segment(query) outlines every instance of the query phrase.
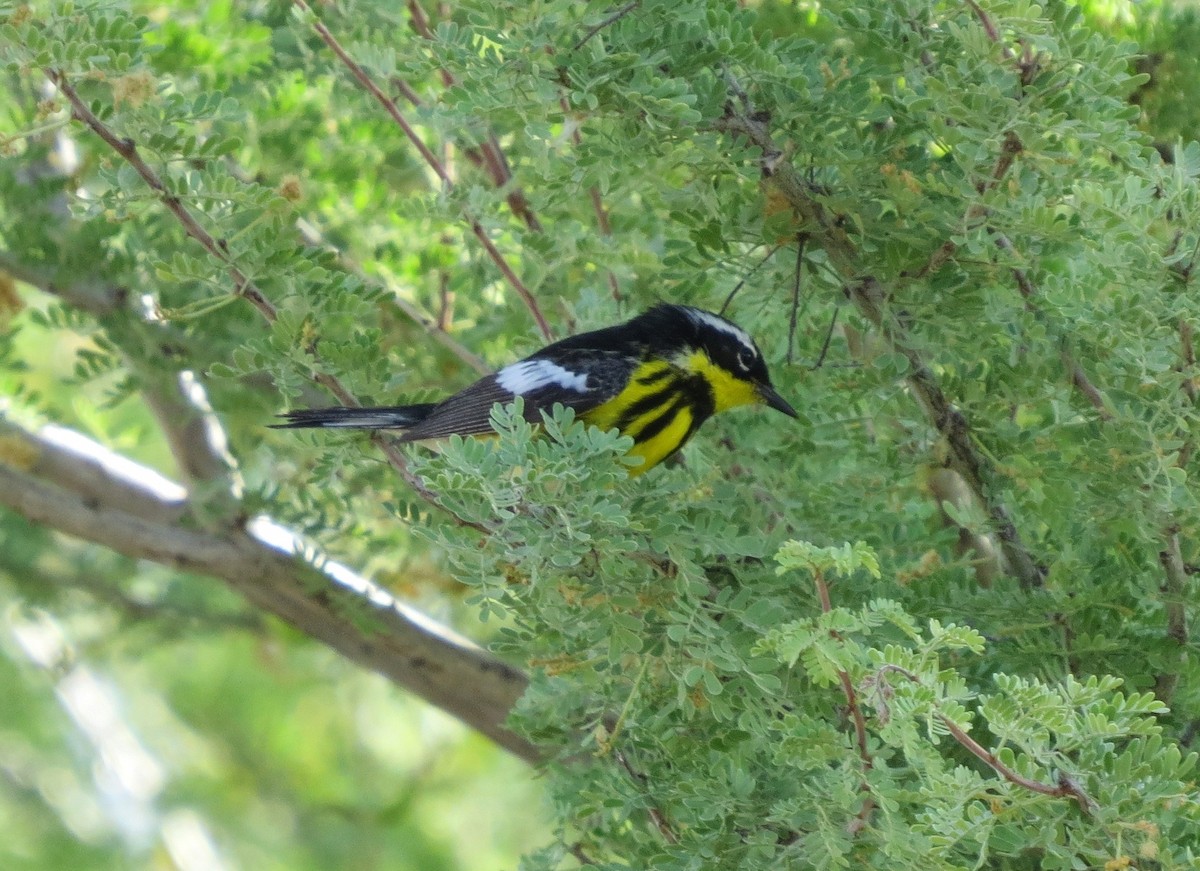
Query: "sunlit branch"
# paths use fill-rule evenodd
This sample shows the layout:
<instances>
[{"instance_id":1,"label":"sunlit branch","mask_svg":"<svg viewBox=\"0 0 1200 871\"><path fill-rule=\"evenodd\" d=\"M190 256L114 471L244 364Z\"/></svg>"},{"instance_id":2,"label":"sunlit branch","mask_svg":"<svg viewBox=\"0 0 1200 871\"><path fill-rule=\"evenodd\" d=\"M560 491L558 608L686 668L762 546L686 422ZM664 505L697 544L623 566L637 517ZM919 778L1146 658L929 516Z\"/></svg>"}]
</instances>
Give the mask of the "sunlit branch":
<instances>
[{"instance_id":1,"label":"sunlit branch","mask_svg":"<svg viewBox=\"0 0 1200 871\"><path fill-rule=\"evenodd\" d=\"M245 529L203 530L178 524L182 501L161 495L140 482L96 469L94 459L68 452L47 439L6 426L1 444L20 444L20 454L0 454L0 504L28 520L129 556L220 579L251 603L453 715L528 762L541 760L538 749L506 728L503 722L526 686L525 675L393 599L387 592L346 570L326 564L322 569L297 557L272 534L269 541Z\"/></svg>"}]
</instances>

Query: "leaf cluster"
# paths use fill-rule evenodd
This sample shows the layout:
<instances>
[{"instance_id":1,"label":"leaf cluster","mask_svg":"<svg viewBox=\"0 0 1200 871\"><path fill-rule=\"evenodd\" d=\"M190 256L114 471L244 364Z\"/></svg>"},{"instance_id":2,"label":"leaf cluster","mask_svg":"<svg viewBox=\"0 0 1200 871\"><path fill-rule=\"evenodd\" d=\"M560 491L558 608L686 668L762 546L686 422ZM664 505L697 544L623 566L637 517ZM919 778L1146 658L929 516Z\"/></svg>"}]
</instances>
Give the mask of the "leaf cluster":
<instances>
[{"instance_id":1,"label":"leaf cluster","mask_svg":"<svg viewBox=\"0 0 1200 871\"><path fill-rule=\"evenodd\" d=\"M47 292L0 293L0 384L21 416L73 425L164 469L179 461L147 401L185 374L202 382L237 458L243 517L267 511L464 624L531 677L512 724L545 749L555 831L522 867L1051 869L1193 867L1200 845L1192 741L1200 711L1192 628L1199 547L1194 274L1200 242L1200 148L1188 136L1196 30L1187 15L1088 4L859 2L726 4L701 0L643 0L640 4L465 2L440 11L370 2L347 7L180 3L178 9L98 1L0 5L4 161L0 165L0 276ZM476 378L474 355L497 367L537 348L534 313L563 334L613 323L662 298L717 309L742 280L728 313L758 338L779 389L802 410L798 424L750 409L708 423L678 462L630 480L625 438L585 427L563 408L531 426L518 404L493 410L496 437L405 450L409 489L369 440L265 430L277 409L332 404L331 384L367 405L432 400ZM224 638L211 628L177 643L204 667L171 677L172 632L159 632L147 669L196 730L220 732L212 699L237 699L225 750L193 753L187 781L252 865L270 854L261 831L292 832L292 867L325 867L360 834L398 864L405 852L386 829L417 797L388 800L393 776L426 786L421 764L350 713L404 719L369 686L271 699L275 735L245 696L222 684ZM223 626L229 603L122 559L95 560L7 513L0 518L0 590L86 627L96 654L137 673L112 623L88 614L186 612ZM440 180L313 26L319 21L412 124L451 181ZM119 144L115 149L44 84L59 75ZM275 628L249 645L263 661L305 645ZM1017 538L1039 571L1036 583L1018 583L1004 554ZM56 836L72 858L121 855L122 846L79 847L69 821ZM265 825L290 789L320 809L285 812L291 827ZM793 169L818 219L778 187L781 168ZM933 414L920 389L933 382L963 424ZM775 150L731 132L734 117L763 126ZM42 729L51 709L49 683L25 702ZM526 302L481 240L494 244L531 294ZM880 288L881 318L855 304L866 285ZM470 861L406 833L436 862ZM90 558L102 583L87 590L73 567ZM214 254L179 217L182 210L216 241ZM344 754L363 785L332 776ZM63 579L63 594L37 593L40 577Z\"/></svg>"}]
</instances>

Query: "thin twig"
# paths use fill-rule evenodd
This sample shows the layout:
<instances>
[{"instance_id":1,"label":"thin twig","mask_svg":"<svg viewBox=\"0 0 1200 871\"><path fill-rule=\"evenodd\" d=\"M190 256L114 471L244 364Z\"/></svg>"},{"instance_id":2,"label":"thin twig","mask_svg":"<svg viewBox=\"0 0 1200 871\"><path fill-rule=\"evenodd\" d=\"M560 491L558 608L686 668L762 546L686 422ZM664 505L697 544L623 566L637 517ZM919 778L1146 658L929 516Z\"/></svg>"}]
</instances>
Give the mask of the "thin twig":
<instances>
[{"instance_id":1,"label":"thin twig","mask_svg":"<svg viewBox=\"0 0 1200 871\"><path fill-rule=\"evenodd\" d=\"M1047 784L1024 776L1008 767L993 753L981 745L949 718L935 708L934 714L958 743L1012 784L1054 798L1069 797L1074 798L1085 813L1092 814L1097 806L1076 781L1065 774L1060 776L1056 785ZM902 666L887 664L880 667L876 673L877 679L888 673L900 674L916 685L924 685L916 674Z\"/></svg>"},{"instance_id":2,"label":"thin twig","mask_svg":"<svg viewBox=\"0 0 1200 871\"><path fill-rule=\"evenodd\" d=\"M415 32L423 38L430 41L435 38L428 18L419 0L408 0L407 5L410 16L410 22ZM449 85L454 83L453 76L447 72L443 71L443 75L450 76L446 83Z\"/></svg>"},{"instance_id":3,"label":"thin twig","mask_svg":"<svg viewBox=\"0 0 1200 871\"><path fill-rule=\"evenodd\" d=\"M1094 385L1072 352L1068 340L1065 336L1062 340L1061 358L1073 384L1095 409L1102 420L1111 422L1114 418L1114 414L1103 393ZM1049 320L1037 302L1036 288L1024 269L1013 267L1010 271L1024 302L1026 310L1044 325L1049 326ZM1015 248L1004 234L995 233L995 243L998 248L1015 255Z\"/></svg>"},{"instance_id":4,"label":"thin twig","mask_svg":"<svg viewBox=\"0 0 1200 871\"><path fill-rule=\"evenodd\" d=\"M589 194L597 221L597 225L602 236L608 238L612 236L612 232L607 211L603 203L598 186L592 185L589 189ZM606 274L612 298L618 303L622 301L623 297L614 272L610 269L606 269Z\"/></svg>"},{"instance_id":5,"label":"thin twig","mask_svg":"<svg viewBox=\"0 0 1200 871\"><path fill-rule=\"evenodd\" d=\"M364 282L374 284L381 282L389 292L391 301L406 316L421 327L436 341L478 373L487 374L493 371L484 360L463 345L434 318L403 297L390 277L386 275L379 277L367 274L361 265L345 252L338 249L314 226L302 219L297 225L305 243L314 246L322 246L334 254L341 266Z\"/></svg>"},{"instance_id":6,"label":"thin twig","mask_svg":"<svg viewBox=\"0 0 1200 871\"><path fill-rule=\"evenodd\" d=\"M1182 383L1182 388L1186 396L1192 403L1196 402L1198 397L1196 365L1197 361L1194 343L1194 329L1189 321L1181 320L1179 330L1184 377Z\"/></svg>"},{"instance_id":7,"label":"thin twig","mask_svg":"<svg viewBox=\"0 0 1200 871\"><path fill-rule=\"evenodd\" d=\"M158 174L142 159L134 142L120 137L90 110L61 72L46 69L47 74L72 105L75 115L120 156L127 161L159 196L168 209L177 219L187 234L197 241L225 267L234 280L238 295L249 300L268 322L275 322L276 309L231 259L223 246L202 227L178 197L168 191ZM381 445L391 465L413 489L461 525L486 533L486 527L464 520L445 507L410 469L404 456L393 444ZM311 377L318 384L324 387L345 406L359 406L353 394L333 375L319 371ZM319 360L314 342L304 349L315 360Z\"/></svg>"},{"instance_id":8,"label":"thin twig","mask_svg":"<svg viewBox=\"0 0 1200 871\"><path fill-rule=\"evenodd\" d=\"M840 312L840 308L835 306L824 340L817 359L810 368L814 371L821 368L827 356L831 343L838 317Z\"/></svg>"},{"instance_id":9,"label":"thin twig","mask_svg":"<svg viewBox=\"0 0 1200 871\"><path fill-rule=\"evenodd\" d=\"M631 1L608 16L600 22L589 29L579 41L572 47L572 51L576 51L584 46L589 40L595 36L602 30L610 26L622 18L640 5L641 0L631 0Z\"/></svg>"},{"instance_id":10,"label":"thin twig","mask_svg":"<svg viewBox=\"0 0 1200 871\"><path fill-rule=\"evenodd\" d=\"M403 79L398 76L393 76L390 81L405 99L415 107L419 108L423 107L424 102L412 87Z\"/></svg>"},{"instance_id":11,"label":"thin twig","mask_svg":"<svg viewBox=\"0 0 1200 871\"><path fill-rule=\"evenodd\" d=\"M374 81L363 67L354 60L322 22L313 15L312 27L359 83L385 110L449 190L455 186L446 167L419 136L396 104ZM529 292L483 233L482 227L477 220L469 219L470 228L481 240L506 277L530 307L546 339L551 338L549 329ZM497 186L502 186L509 178L506 166L494 151L480 150L480 163L488 169ZM414 24L420 34L430 40L433 35L418 2L408 4ZM311 14L312 10L304 0L294 0L295 4ZM454 85L454 78L445 72L447 86Z\"/></svg>"},{"instance_id":12,"label":"thin twig","mask_svg":"<svg viewBox=\"0 0 1200 871\"><path fill-rule=\"evenodd\" d=\"M1005 132L999 155L989 176L976 182L975 188L981 198L1000 183L1013 164L1017 155L1023 150L1023 144L1017 135L1011 130ZM931 256L924 266L911 275L915 278L922 278L937 271L957 253L958 246L953 240L946 240ZM980 200L970 203L960 225L965 229L970 229L973 224L986 216L988 211Z\"/></svg>"},{"instance_id":13,"label":"thin twig","mask_svg":"<svg viewBox=\"0 0 1200 871\"><path fill-rule=\"evenodd\" d=\"M665 841L671 844L678 844L678 838L673 828L662 811L652 804L647 807L648 814ZM618 762L626 771L633 780L644 788L647 781L646 776L634 768L624 753L619 750L615 750L614 755Z\"/></svg>"},{"instance_id":14,"label":"thin twig","mask_svg":"<svg viewBox=\"0 0 1200 871\"><path fill-rule=\"evenodd\" d=\"M842 669L838 669L839 682L854 724L857 748L863 767L864 777L860 784L860 791L867 794L851 834L855 833L867 825L875 805L875 801L865 776L874 766L873 759L870 753L865 720L858 699L856 691L848 673ZM823 613L828 614L833 610L828 585L821 570L814 570L813 575L814 581ZM829 630L830 637L840 642L843 638L836 630Z\"/></svg>"},{"instance_id":15,"label":"thin twig","mask_svg":"<svg viewBox=\"0 0 1200 871\"><path fill-rule=\"evenodd\" d=\"M497 189L502 189L509 185L513 177L494 134L489 134L488 140L479 146L461 145L464 154L471 163L485 172ZM542 233L543 229L532 209L525 194L519 186L514 186L504 195L511 209L533 231ZM412 87L404 80L396 75L389 81L413 107L422 108L425 103ZM452 80L446 83L448 87L455 83Z\"/></svg>"},{"instance_id":16,"label":"thin twig","mask_svg":"<svg viewBox=\"0 0 1200 871\"><path fill-rule=\"evenodd\" d=\"M805 244L807 240L807 235L801 232L796 234L797 247L789 325L786 361L789 365L793 362L793 355L800 297L801 295Z\"/></svg>"},{"instance_id":17,"label":"thin twig","mask_svg":"<svg viewBox=\"0 0 1200 871\"><path fill-rule=\"evenodd\" d=\"M377 85L364 68L350 56L324 24L318 19L304 0L293 0L294 3L312 16L312 27L358 82L385 110L404 133L448 190L454 186L445 167L418 135L393 100ZM469 227L508 282L518 294L532 315L544 339L553 340L553 334L535 298L488 236L481 222L463 210Z\"/></svg>"},{"instance_id":18,"label":"thin twig","mask_svg":"<svg viewBox=\"0 0 1200 871\"><path fill-rule=\"evenodd\" d=\"M1011 59L1015 54L1004 44L999 30L986 12L973 0L964 0L965 5L970 8L980 22L988 38L993 42L1002 45L1002 53L1006 59Z\"/></svg>"},{"instance_id":19,"label":"thin twig","mask_svg":"<svg viewBox=\"0 0 1200 871\"><path fill-rule=\"evenodd\" d=\"M543 232L543 228L522 188L513 183L514 178L499 141L493 132L489 132L487 140L477 147L467 147L464 152L470 160L487 171L495 187L499 190L508 189L505 197L511 211L524 222L529 229L537 233Z\"/></svg>"},{"instance_id":20,"label":"thin twig","mask_svg":"<svg viewBox=\"0 0 1200 871\"><path fill-rule=\"evenodd\" d=\"M438 271L438 310L435 323L438 330L447 333L453 322L455 294L451 287L449 271L443 268Z\"/></svg>"},{"instance_id":21,"label":"thin twig","mask_svg":"<svg viewBox=\"0 0 1200 871\"><path fill-rule=\"evenodd\" d=\"M1196 405L1200 392L1197 387L1198 375L1196 365L1197 361L1194 343L1194 330L1189 320L1181 319L1179 326L1182 362L1180 369L1182 376L1181 388L1191 404ZM1189 465L1196 446L1194 439L1189 436L1184 441L1177 455L1176 464L1179 468L1186 470Z\"/></svg>"},{"instance_id":22,"label":"thin twig","mask_svg":"<svg viewBox=\"0 0 1200 871\"><path fill-rule=\"evenodd\" d=\"M333 35L315 15L304 0L293 0L297 5L312 16L312 27L359 83L387 112L420 154L426 163L447 186L453 186L449 175L442 163L419 136L396 104L374 81L362 66L357 63L345 50Z\"/></svg>"},{"instance_id":23,"label":"thin twig","mask_svg":"<svg viewBox=\"0 0 1200 871\"><path fill-rule=\"evenodd\" d=\"M1164 531L1165 545L1159 556L1165 579L1163 600L1167 626L1167 637L1179 647L1180 654L1178 662L1179 668L1159 674L1156 678L1154 690L1156 697L1166 703L1170 703L1180 679L1179 669L1183 667L1189 642L1189 634L1186 608L1188 580L1187 568L1183 560L1179 528L1171 527Z\"/></svg>"},{"instance_id":24,"label":"thin twig","mask_svg":"<svg viewBox=\"0 0 1200 871\"><path fill-rule=\"evenodd\" d=\"M783 243L778 243L771 248L758 263L747 271L727 296L723 304L718 313L723 316L736 295L744 286L750 277L751 277L763 266L769 261L771 257L783 247Z\"/></svg>"},{"instance_id":25,"label":"thin twig","mask_svg":"<svg viewBox=\"0 0 1200 871\"><path fill-rule=\"evenodd\" d=\"M601 235L607 238L611 237L612 233L607 211L604 207L599 187L593 184L589 188L589 195ZM610 269L606 269L607 278L612 298L619 303L622 299L622 295L614 273ZM571 138L574 145L578 148L582 145L582 137L578 124L571 123ZM560 97L560 105L565 119L570 120L570 105L565 95Z\"/></svg>"},{"instance_id":26,"label":"thin twig","mask_svg":"<svg viewBox=\"0 0 1200 871\"><path fill-rule=\"evenodd\" d=\"M1166 535L1167 546L1159 556L1168 580L1166 608L1168 617L1168 636L1182 647L1188 645L1189 637L1185 608L1188 573L1183 559L1178 529L1169 528Z\"/></svg>"},{"instance_id":27,"label":"thin twig","mask_svg":"<svg viewBox=\"0 0 1200 871\"><path fill-rule=\"evenodd\" d=\"M908 384L930 423L941 435L949 449L949 465L962 476L980 505L984 505L997 531L1009 564L1024 588L1040 585L1046 572L1026 546L1008 510L989 485L998 475L990 459L976 447L975 437L965 416L949 400L905 323L890 310L891 291L876 276L863 274L864 257L838 216L825 207L821 193L801 177L772 137L767 114L754 110L746 93L727 71L730 88L742 108L736 110L733 100L727 102L725 114L713 127L729 135L746 139L761 150L759 161L765 180L782 195L794 212L802 229L823 248L830 264L846 282L846 292L858 311L878 330L894 352L903 355L909 364Z\"/></svg>"},{"instance_id":28,"label":"thin twig","mask_svg":"<svg viewBox=\"0 0 1200 871\"><path fill-rule=\"evenodd\" d=\"M873 767L873 761L869 752L865 722L851 681L847 672L839 670L839 676L855 726L856 738L859 754L867 771ZM832 611L831 599L828 586L821 571L814 571L814 580L823 613L828 614ZM841 635L834 630L829 630L830 637L841 642Z\"/></svg>"},{"instance_id":29,"label":"thin twig","mask_svg":"<svg viewBox=\"0 0 1200 871\"><path fill-rule=\"evenodd\" d=\"M594 866L599 864L587 854L580 843L574 843L567 849L576 859L581 865L590 866Z\"/></svg>"},{"instance_id":30,"label":"thin twig","mask_svg":"<svg viewBox=\"0 0 1200 871\"><path fill-rule=\"evenodd\" d=\"M548 341L552 341L554 336L532 293L524 284L486 233L481 223L476 220L471 220L471 229L498 268L525 303L532 314L544 338Z\"/></svg>"},{"instance_id":31,"label":"thin twig","mask_svg":"<svg viewBox=\"0 0 1200 871\"><path fill-rule=\"evenodd\" d=\"M233 263L223 245L203 228L178 197L167 189L159 176L142 158L133 140L119 137L93 113L61 71L46 68L45 73L72 105L74 116L83 122L133 168L175 216L187 234L199 243L212 256L224 265L234 281L235 293L251 302L270 323L277 318L276 310L252 281Z\"/></svg>"}]
</instances>

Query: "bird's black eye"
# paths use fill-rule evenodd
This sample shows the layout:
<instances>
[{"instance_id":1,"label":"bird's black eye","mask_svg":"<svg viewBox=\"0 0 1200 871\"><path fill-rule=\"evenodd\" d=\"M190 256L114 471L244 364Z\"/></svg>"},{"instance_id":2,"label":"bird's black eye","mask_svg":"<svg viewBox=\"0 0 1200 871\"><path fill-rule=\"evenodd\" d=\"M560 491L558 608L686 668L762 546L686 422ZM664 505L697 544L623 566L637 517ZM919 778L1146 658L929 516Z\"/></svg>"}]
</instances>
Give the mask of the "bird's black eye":
<instances>
[{"instance_id":1,"label":"bird's black eye","mask_svg":"<svg viewBox=\"0 0 1200 871\"><path fill-rule=\"evenodd\" d=\"M756 354L751 350L747 348L743 348L738 354L737 361L739 366L742 371L747 372L751 370L756 359Z\"/></svg>"}]
</instances>

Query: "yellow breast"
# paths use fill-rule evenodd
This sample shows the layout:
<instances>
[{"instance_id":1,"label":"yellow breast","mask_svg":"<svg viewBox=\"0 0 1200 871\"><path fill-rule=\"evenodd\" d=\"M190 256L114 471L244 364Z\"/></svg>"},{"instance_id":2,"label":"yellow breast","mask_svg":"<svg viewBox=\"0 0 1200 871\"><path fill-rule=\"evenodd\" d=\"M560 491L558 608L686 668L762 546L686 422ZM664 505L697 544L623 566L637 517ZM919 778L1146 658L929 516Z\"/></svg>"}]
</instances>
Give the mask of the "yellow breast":
<instances>
[{"instance_id":1,"label":"yellow breast","mask_svg":"<svg viewBox=\"0 0 1200 871\"><path fill-rule=\"evenodd\" d=\"M583 420L602 429L616 429L636 440L628 454L643 458L643 464L630 469L631 477L643 473L678 450L691 434L699 422L687 394L681 388L680 379L688 374L666 361L654 360L643 363L636 369L625 388L610 400L582 415Z\"/></svg>"}]
</instances>

